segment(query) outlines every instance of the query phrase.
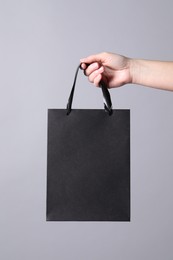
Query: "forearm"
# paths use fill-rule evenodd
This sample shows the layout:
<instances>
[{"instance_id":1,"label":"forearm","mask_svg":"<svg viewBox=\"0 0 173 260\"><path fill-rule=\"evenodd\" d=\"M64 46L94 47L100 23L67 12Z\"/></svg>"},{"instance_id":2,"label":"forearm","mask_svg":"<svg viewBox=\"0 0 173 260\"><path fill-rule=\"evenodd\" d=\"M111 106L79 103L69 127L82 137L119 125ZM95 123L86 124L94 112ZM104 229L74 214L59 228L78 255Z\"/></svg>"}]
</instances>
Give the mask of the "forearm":
<instances>
[{"instance_id":1,"label":"forearm","mask_svg":"<svg viewBox=\"0 0 173 260\"><path fill-rule=\"evenodd\" d=\"M154 61L144 60L139 60L131 59L131 71L132 83L156 88L160 89L169 90L173 91L173 62Z\"/></svg>"}]
</instances>

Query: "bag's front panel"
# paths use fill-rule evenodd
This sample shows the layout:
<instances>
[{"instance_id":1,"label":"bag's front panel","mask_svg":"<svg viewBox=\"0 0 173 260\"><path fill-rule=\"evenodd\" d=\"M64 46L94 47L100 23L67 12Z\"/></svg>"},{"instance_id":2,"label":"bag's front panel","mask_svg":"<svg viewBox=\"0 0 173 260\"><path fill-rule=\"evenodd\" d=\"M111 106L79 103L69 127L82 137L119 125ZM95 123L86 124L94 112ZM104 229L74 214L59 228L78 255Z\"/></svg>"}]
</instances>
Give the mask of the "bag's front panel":
<instances>
[{"instance_id":1,"label":"bag's front panel","mask_svg":"<svg viewBox=\"0 0 173 260\"><path fill-rule=\"evenodd\" d=\"M114 110L114 113L110 116L103 110L74 110L67 116L64 110L50 109L48 115L48 144L47 187L47 220L90 221L130 221L130 110Z\"/></svg>"}]
</instances>

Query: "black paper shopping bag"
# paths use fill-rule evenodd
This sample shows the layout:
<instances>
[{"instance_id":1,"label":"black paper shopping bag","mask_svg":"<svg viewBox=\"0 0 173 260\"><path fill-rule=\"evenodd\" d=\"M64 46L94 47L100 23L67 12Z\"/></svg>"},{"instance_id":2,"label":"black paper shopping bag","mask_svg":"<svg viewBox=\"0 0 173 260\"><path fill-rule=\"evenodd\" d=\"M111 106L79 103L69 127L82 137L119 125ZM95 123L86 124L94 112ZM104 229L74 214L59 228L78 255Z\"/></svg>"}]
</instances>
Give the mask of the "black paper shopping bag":
<instances>
[{"instance_id":1,"label":"black paper shopping bag","mask_svg":"<svg viewBox=\"0 0 173 260\"><path fill-rule=\"evenodd\" d=\"M73 109L71 108L78 70L77 69L74 82L68 102L67 109L48 109L48 141L47 184L47 221L130 221L130 111L127 109L112 109L110 96L108 91L103 82L101 82L101 87L105 102L105 109Z\"/></svg>"}]
</instances>

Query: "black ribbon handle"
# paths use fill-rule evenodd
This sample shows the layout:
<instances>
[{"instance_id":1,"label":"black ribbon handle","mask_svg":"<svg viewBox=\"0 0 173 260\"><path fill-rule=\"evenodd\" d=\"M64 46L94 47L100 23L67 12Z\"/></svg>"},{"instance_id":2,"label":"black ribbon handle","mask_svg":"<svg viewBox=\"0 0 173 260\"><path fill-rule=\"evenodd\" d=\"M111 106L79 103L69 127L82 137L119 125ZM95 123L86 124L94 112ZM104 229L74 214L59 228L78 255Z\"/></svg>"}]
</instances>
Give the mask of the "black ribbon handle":
<instances>
[{"instance_id":1,"label":"black ribbon handle","mask_svg":"<svg viewBox=\"0 0 173 260\"><path fill-rule=\"evenodd\" d=\"M104 81L101 80L99 86L100 84L100 86L102 90L104 102L104 108L106 112L108 112L109 115L111 115L113 111L112 109L112 105L111 98L110 94L106 85L104 82ZM78 72L81 67L81 63L77 68L75 75L73 84L70 95L68 101L67 106L66 110L67 108L67 115L69 115L72 109L72 105L74 93L76 83Z\"/></svg>"}]
</instances>

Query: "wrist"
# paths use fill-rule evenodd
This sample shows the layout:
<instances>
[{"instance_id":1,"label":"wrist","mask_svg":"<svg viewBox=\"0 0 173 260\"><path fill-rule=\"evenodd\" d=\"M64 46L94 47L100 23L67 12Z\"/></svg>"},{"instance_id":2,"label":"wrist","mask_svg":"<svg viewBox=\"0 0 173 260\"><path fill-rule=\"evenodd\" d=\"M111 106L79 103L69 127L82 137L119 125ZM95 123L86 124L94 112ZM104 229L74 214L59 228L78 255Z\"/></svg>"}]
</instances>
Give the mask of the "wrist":
<instances>
[{"instance_id":1,"label":"wrist","mask_svg":"<svg viewBox=\"0 0 173 260\"><path fill-rule=\"evenodd\" d=\"M140 84L140 73L141 75L140 71L141 70L140 68L140 64L139 60L134 59L130 58L129 57L129 61L130 67L129 65L130 76L131 82L129 83L136 84Z\"/></svg>"}]
</instances>

